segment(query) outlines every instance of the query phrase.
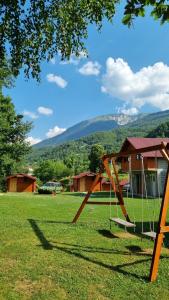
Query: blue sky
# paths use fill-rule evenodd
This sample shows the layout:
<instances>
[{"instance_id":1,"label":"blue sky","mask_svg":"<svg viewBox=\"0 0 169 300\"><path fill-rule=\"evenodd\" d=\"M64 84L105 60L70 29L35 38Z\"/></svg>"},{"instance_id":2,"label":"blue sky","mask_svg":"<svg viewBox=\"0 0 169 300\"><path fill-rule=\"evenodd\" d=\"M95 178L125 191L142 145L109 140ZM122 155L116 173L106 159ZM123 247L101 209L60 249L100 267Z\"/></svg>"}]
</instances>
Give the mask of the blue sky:
<instances>
[{"instance_id":1,"label":"blue sky","mask_svg":"<svg viewBox=\"0 0 169 300\"><path fill-rule=\"evenodd\" d=\"M89 52L89 56L86 60L82 53L81 59L71 58L70 64L61 64L59 56L55 57L55 61L42 64L41 82L39 83L32 79L26 81L22 71L15 83L15 87L9 90L5 90L5 94L11 95L17 112L25 114L25 120L33 121L34 127L29 135L32 143L55 135L61 132L67 128L79 122L99 115L112 114L120 112L124 113L133 114L141 112L153 112L161 110L169 109L169 98L168 94L169 88L169 25L161 25L148 17L135 20L134 27L129 29L121 23L118 15L112 24L104 23L101 33L98 33L94 26L89 28L89 35L86 45Z\"/></svg>"}]
</instances>

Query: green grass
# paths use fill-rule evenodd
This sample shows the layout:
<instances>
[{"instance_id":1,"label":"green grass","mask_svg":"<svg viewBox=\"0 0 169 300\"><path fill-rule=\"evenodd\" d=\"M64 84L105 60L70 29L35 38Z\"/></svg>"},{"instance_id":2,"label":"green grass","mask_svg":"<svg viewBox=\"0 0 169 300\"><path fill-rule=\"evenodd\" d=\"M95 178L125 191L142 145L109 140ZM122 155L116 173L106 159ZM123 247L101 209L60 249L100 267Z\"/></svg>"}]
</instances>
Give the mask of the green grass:
<instances>
[{"instance_id":1,"label":"green grass","mask_svg":"<svg viewBox=\"0 0 169 300\"><path fill-rule=\"evenodd\" d=\"M110 207L98 206L87 206L77 224L73 226L71 222L83 198L76 194L67 193L54 196L49 195L9 194L0 196L0 230L1 234L0 251L0 299L19 300L35 299L52 300L72 299L76 300L139 299L169 299L168 281L169 277L169 250L164 247L160 263L158 280L150 284L147 279L149 272L153 242L147 239L141 239L140 235L126 232L112 223L112 232L109 231L109 225ZM126 204L131 217L136 219L138 232L141 227L141 199L127 199ZM145 211L144 215L145 227L149 228L149 221L153 216L153 200L145 201ZM116 216L116 207L112 208L111 216ZM159 204L156 200L156 209L159 213ZM102 197L107 196L103 193ZM96 194L93 199L97 198Z\"/></svg>"}]
</instances>

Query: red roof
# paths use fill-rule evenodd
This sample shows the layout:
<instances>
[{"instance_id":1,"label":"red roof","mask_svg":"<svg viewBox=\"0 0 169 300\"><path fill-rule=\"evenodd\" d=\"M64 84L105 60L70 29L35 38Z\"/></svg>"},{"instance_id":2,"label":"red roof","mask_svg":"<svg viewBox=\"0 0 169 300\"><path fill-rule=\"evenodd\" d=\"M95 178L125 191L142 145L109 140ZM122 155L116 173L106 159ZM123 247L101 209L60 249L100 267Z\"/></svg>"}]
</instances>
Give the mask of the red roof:
<instances>
[{"instance_id":1,"label":"red roof","mask_svg":"<svg viewBox=\"0 0 169 300\"><path fill-rule=\"evenodd\" d=\"M17 174L15 174L7 177L7 179L14 178L21 178L25 177L31 179L35 181L36 179L37 178L30 175L21 173Z\"/></svg>"},{"instance_id":2,"label":"red roof","mask_svg":"<svg viewBox=\"0 0 169 300\"><path fill-rule=\"evenodd\" d=\"M110 180L106 179L107 178L103 178L101 183L104 184L109 184L110 186Z\"/></svg>"},{"instance_id":3,"label":"red roof","mask_svg":"<svg viewBox=\"0 0 169 300\"><path fill-rule=\"evenodd\" d=\"M119 184L121 185L119 186L124 186L124 185L129 183L129 180L128 179L125 179L121 180Z\"/></svg>"},{"instance_id":4,"label":"red roof","mask_svg":"<svg viewBox=\"0 0 169 300\"><path fill-rule=\"evenodd\" d=\"M124 152L129 148L127 147L132 146L132 148L137 149L153 146L161 144L163 142L165 142L169 144L169 138L146 138L128 137L130 138L126 138L125 142L124 142L120 151ZM161 151L150 151L152 152L148 152L141 154L145 157L162 157L162 154L159 152Z\"/></svg>"},{"instance_id":5,"label":"red roof","mask_svg":"<svg viewBox=\"0 0 169 300\"><path fill-rule=\"evenodd\" d=\"M84 172L79 174L75 176L73 176L74 179L78 179L84 177L88 176L86 177L92 177L96 176L96 174L88 171L89 172Z\"/></svg>"}]
</instances>

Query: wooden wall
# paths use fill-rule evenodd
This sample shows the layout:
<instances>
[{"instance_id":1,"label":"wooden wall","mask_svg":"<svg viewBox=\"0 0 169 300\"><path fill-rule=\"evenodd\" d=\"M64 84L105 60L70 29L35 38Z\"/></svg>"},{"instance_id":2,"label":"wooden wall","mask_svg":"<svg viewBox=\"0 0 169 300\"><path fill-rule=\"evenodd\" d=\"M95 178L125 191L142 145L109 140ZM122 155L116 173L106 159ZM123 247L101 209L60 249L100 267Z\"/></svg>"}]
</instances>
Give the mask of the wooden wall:
<instances>
[{"instance_id":1,"label":"wooden wall","mask_svg":"<svg viewBox=\"0 0 169 300\"><path fill-rule=\"evenodd\" d=\"M24 177L11 177L13 178L8 178L7 183L7 188L8 192L34 192L35 190L35 181L30 178Z\"/></svg>"},{"instance_id":2,"label":"wooden wall","mask_svg":"<svg viewBox=\"0 0 169 300\"><path fill-rule=\"evenodd\" d=\"M86 176L84 177L79 178L75 178L73 179L73 183L74 191L77 192L87 192L91 186L94 180L94 176ZM101 188L100 183L98 183L95 188L94 191L101 191Z\"/></svg>"},{"instance_id":3,"label":"wooden wall","mask_svg":"<svg viewBox=\"0 0 169 300\"><path fill-rule=\"evenodd\" d=\"M143 157L144 167L145 170L156 169L157 167L155 158L151 157L145 157L144 159ZM137 156L136 155L132 155L131 158L131 169L134 171L138 170L142 170L142 163L141 159ZM122 158L121 165L121 167L122 171L127 172L129 171L129 163L128 158Z\"/></svg>"}]
</instances>

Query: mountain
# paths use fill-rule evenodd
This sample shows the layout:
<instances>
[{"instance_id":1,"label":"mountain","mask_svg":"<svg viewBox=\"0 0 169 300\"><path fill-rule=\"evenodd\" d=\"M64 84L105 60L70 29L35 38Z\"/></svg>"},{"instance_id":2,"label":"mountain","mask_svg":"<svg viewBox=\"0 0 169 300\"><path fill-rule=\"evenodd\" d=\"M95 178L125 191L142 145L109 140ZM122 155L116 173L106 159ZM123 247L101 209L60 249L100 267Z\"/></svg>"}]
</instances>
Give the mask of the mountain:
<instances>
[{"instance_id":1,"label":"mountain","mask_svg":"<svg viewBox=\"0 0 169 300\"><path fill-rule=\"evenodd\" d=\"M71 153L73 153L78 156L83 157L86 161L92 145L95 144L100 144L104 146L106 152L116 152L120 150L122 144L126 137L147 137L145 136L153 137L154 130L163 123L169 122L169 110L166 111L164 111L146 115L141 115L137 116L137 120L133 118L133 120L127 116L126 118L121 115L110 115L98 117L97 118L82 122L72 127L67 130L70 135L65 133L57 137L47 140L43 142L39 143L39 147L33 147L33 151L27 156L27 160L30 164L36 162L40 159L55 159L64 160L69 157ZM107 131L94 132L88 135L72 140L66 141L66 137L71 138L69 137L77 136L85 132L85 126L86 128L86 133L88 128L94 128L94 124L96 129L104 127L100 127L95 124L100 124L105 122L107 119L107 124L110 124L109 120L111 121L111 125L114 124L114 128L106 130ZM63 143L59 143L57 138L65 140ZM52 142L58 142L58 145ZM108 125L106 125L109 129Z\"/></svg>"},{"instance_id":2,"label":"mountain","mask_svg":"<svg viewBox=\"0 0 169 300\"><path fill-rule=\"evenodd\" d=\"M41 159L43 160L47 159L64 160L68 158L73 154L74 157L79 157L79 165L84 161L86 161L92 145L97 143L103 145L106 152L116 152L120 150L122 144L126 137L145 137L147 136L152 137L157 136L161 136L161 126L159 130L158 126L162 125L162 132L165 126L165 133L166 135L168 124L162 124L164 123L169 122L169 110L161 112L146 115L141 115L135 120L124 125L119 124L111 130L96 132L80 138L76 140L65 142L58 145L50 144L46 147L36 148L34 147L32 152L27 157L27 161L32 164L32 163L37 162ZM100 119L102 120L106 117L107 120L109 116L102 116L94 119L98 120ZM125 122L125 118L119 120L117 116L116 122ZM130 120L126 118L126 122ZM78 127L78 124L73 127ZM85 122L81 122L80 124Z\"/></svg>"},{"instance_id":3,"label":"mountain","mask_svg":"<svg viewBox=\"0 0 169 300\"><path fill-rule=\"evenodd\" d=\"M100 116L87 120L81 122L67 129L66 131L59 135L42 141L34 146L34 148L42 148L44 147L58 145L69 141L76 140L82 137L87 136L93 133L98 132L108 131L116 128L120 126L123 126L143 117L143 115L142 114L135 116L130 116L123 114L119 114L115 115L106 115Z\"/></svg>"},{"instance_id":4,"label":"mountain","mask_svg":"<svg viewBox=\"0 0 169 300\"><path fill-rule=\"evenodd\" d=\"M136 129L141 127L146 128L148 126L149 129L153 129L160 125L161 124L166 122L169 121L169 110L164 110L166 111L162 111L154 113L144 115L142 118L139 118L133 122L129 125L130 128L134 128Z\"/></svg>"}]
</instances>

